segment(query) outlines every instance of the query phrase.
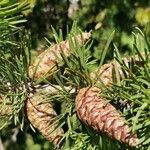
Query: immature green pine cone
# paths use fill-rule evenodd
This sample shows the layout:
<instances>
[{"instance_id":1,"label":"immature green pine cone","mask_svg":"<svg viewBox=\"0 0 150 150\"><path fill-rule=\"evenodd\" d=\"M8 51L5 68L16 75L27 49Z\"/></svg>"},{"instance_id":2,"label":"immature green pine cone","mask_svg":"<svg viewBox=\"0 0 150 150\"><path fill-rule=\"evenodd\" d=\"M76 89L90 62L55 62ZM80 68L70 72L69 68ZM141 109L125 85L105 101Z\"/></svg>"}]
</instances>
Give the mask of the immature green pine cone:
<instances>
[{"instance_id":1,"label":"immature green pine cone","mask_svg":"<svg viewBox=\"0 0 150 150\"><path fill-rule=\"evenodd\" d=\"M86 124L99 132L103 132L110 136L111 137L121 142L123 142L128 144L131 146L135 146L137 145L139 141L136 134L131 133L131 132L128 125L125 123L125 119L119 114L119 112L115 109L116 108L109 103L108 104L104 98L100 97L100 92L102 91L98 88L94 87L85 87L87 88L82 88L79 92L76 98L76 108L77 114L80 120Z\"/></svg>"}]
</instances>

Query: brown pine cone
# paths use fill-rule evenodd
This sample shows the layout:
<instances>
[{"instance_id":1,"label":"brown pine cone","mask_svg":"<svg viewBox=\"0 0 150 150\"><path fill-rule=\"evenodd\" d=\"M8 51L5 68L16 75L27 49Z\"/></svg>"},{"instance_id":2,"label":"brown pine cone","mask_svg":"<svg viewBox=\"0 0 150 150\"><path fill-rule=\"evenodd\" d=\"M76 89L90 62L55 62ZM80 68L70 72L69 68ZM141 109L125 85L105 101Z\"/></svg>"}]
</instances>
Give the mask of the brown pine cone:
<instances>
[{"instance_id":1,"label":"brown pine cone","mask_svg":"<svg viewBox=\"0 0 150 150\"><path fill-rule=\"evenodd\" d=\"M69 41L67 40L65 41L63 41L58 44L56 44L49 48L39 55L35 61L29 68L29 77L32 78L34 74L34 76L34 78L37 79L45 75L47 75L47 73L52 73L55 69L55 68L58 58L61 59L61 52L63 51L66 57L69 56L70 52L70 48ZM74 39L78 41L80 45L84 44L85 41L90 38L91 34L92 33L84 32L80 35L77 35L77 36L72 39ZM34 73L35 69L36 69L35 75Z\"/></svg>"},{"instance_id":2,"label":"brown pine cone","mask_svg":"<svg viewBox=\"0 0 150 150\"><path fill-rule=\"evenodd\" d=\"M62 128L58 127L59 124L56 118L57 116L57 115L53 108L51 104L47 102L43 102L43 98L41 96L37 95L33 95L32 97L27 99L26 104L26 110L27 116L31 124L43 135L46 139L54 144L54 146L58 148L60 143L61 137L64 132Z\"/></svg>"},{"instance_id":3,"label":"brown pine cone","mask_svg":"<svg viewBox=\"0 0 150 150\"><path fill-rule=\"evenodd\" d=\"M124 74L121 67L119 63L115 61L113 61L107 64L102 65L98 73L98 78L99 76L100 80L105 86L110 87L111 87L113 82L116 81L117 81L117 75L120 75L118 76L120 80L124 78ZM95 79L97 75L96 76L97 72L93 72L90 74L91 78ZM98 81L99 83L99 80Z\"/></svg>"},{"instance_id":4,"label":"brown pine cone","mask_svg":"<svg viewBox=\"0 0 150 150\"><path fill-rule=\"evenodd\" d=\"M0 104L0 116L10 116L12 113L12 105L4 105Z\"/></svg>"},{"instance_id":5,"label":"brown pine cone","mask_svg":"<svg viewBox=\"0 0 150 150\"><path fill-rule=\"evenodd\" d=\"M2 95L1 97L0 95L0 116L8 116L12 114L12 105L8 104L4 104L3 99Z\"/></svg>"},{"instance_id":6,"label":"brown pine cone","mask_svg":"<svg viewBox=\"0 0 150 150\"><path fill-rule=\"evenodd\" d=\"M115 108L115 107L111 105L112 104L106 102L106 100L99 95L101 91L101 90L95 87L87 87L80 90L76 98L76 109L79 119L86 124L99 132L103 132L115 139L116 139L121 142L127 143L131 146L135 146L137 145L139 140L138 139L136 134L131 133L131 132L125 120L119 113Z\"/></svg>"},{"instance_id":7,"label":"brown pine cone","mask_svg":"<svg viewBox=\"0 0 150 150\"><path fill-rule=\"evenodd\" d=\"M110 64L104 64L101 68L99 74L100 78L104 85L108 86L106 87L111 86L112 82L112 75L114 68L114 64L112 63L108 63Z\"/></svg>"},{"instance_id":8,"label":"brown pine cone","mask_svg":"<svg viewBox=\"0 0 150 150\"><path fill-rule=\"evenodd\" d=\"M123 72L122 67L116 60L114 60L109 63L102 65L98 73L98 76L100 80L105 86L110 87L112 86L112 83L117 82L118 79L121 80L124 78L124 74L125 72L128 77L129 73L127 71ZM122 58L122 62L123 60L124 62L125 63L127 67L129 67L132 59L134 58L134 63L139 66L143 66L143 61L139 60L138 56L136 54L133 58L133 56ZM90 74L91 78L95 79L97 76L97 71L95 72L93 72ZM131 72L135 70L132 70L133 68L130 69ZM143 57L146 55L142 54ZM99 80L98 81L99 83Z\"/></svg>"}]
</instances>

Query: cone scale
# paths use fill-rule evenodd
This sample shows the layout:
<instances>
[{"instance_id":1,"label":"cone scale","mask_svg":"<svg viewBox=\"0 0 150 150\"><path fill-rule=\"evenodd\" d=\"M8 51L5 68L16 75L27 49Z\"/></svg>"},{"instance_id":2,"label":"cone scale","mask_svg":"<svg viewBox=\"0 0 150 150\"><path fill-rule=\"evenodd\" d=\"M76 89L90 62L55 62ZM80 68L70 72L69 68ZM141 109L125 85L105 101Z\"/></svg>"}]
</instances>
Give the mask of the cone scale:
<instances>
[{"instance_id":1,"label":"cone scale","mask_svg":"<svg viewBox=\"0 0 150 150\"><path fill-rule=\"evenodd\" d=\"M115 139L121 142L129 144L131 146L135 146L137 145L139 140L138 139L136 134L131 133L129 126L127 125L125 120L119 113L115 108L116 107L112 106L109 102L108 104L105 99L99 96L99 95L101 91L99 88L93 87L85 87L87 88L82 88L79 92L76 98L76 108L77 114L80 120L97 131L105 133L114 139Z\"/></svg>"}]
</instances>

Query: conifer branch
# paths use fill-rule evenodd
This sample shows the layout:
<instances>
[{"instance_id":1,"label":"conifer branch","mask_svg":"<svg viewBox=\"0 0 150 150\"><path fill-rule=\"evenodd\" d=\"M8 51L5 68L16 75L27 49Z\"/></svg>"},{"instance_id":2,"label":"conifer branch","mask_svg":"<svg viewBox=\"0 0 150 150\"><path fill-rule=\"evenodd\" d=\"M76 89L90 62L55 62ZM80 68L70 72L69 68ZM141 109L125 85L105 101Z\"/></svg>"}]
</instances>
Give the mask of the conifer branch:
<instances>
[{"instance_id":1,"label":"conifer branch","mask_svg":"<svg viewBox=\"0 0 150 150\"><path fill-rule=\"evenodd\" d=\"M0 105L3 109L0 109L0 115L7 116L9 121L13 119L15 125L19 124L22 130L25 116L29 121L45 138L51 142L58 148L61 142L64 142L63 148L70 149L72 148L71 143L75 143L78 147L80 144L80 140L76 140L73 136L78 134L80 132L79 136L82 140L82 136L86 142L81 142L87 145L87 149L93 147L86 140L90 138L88 128L77 119L79 118L83 122L98 131L103 132L115 139L128 144L131 146L135 146L139 144L139 140L134 132L138 134L140 132L144 139L149 136L145 131L147 131L149 126L145 123L147 120L141 117L141 113L145 118L149 115L145 114L149 108L149 81L150 77L149 72L149 56L149 49L145 51L145 55L141 54L135 44L134 46L139 60L130 58L124 59L117 54L116 60L108 64L104 64L100 69L98 76L91 74L88 67L95 62L90 61L90 55L89 50L91 45L88 46L85 41L89 39L92 33L85 32L81 32L75 36L71 35L66 41L61 41L56 39L57 43L46 50L36 59L34 63L30 65L30 54L27 40L28 38L23 39L20 44L11 38L7 38L7 36L12 35L9 29L8 33L3 29L4 33L0 37L0 46L3 47L3 45L7 46L7 53L0 52L0 63L1 61L0 72L0 90L1 94ZM120 114L115 107L106 101L111 99L112 95L114 99L119 98L123 101L129 100L134 104L129 107L133 110L132 116L127 110L128 120L131 125L133 122L134 131L132 132L127 125L126 121ZM12 33L23 32L15 26L22 21L17 21L20 16L5 19L2 23L8 23L6 27L12 27ZM59 100L61 107L60 114L57 115L52 104ZM7 18L14 9L17 14L18 12L16 9L18 5L14 5L5 9L11 8L10 11L5 11ZM147 146L149 142L149 138L143 142L140 138L140 143ZM49 83L43 86L37 82L40 77L44 83ZM132 96L138 91L143 96L141 97ZM144 121L144 131L140 124L140 120ZM99 95L103 90L107 94L102 97ZM67 127L65 134L62 127L62 126L65 124ZM51 76L54 86L47 77ZM0 11L0 16L4 17L3 13ZM111 41L111 40L106 44L106 49ZM19 12L22 10L22 6L20 6ZM119 54L117 49L115 53ZM131 87L135 89L130 91ZM99 85L99 89L95 87ZM142 101L139 106L139 101ZM8 47L12 45L15 47ZM129 86L127 89L125 85ZM133 70L129 67L132 66ZM6 102L8 98L8 104ZM71 142L75 140L77 142ZM76 149L78 148L74 145Z\"/></svg>"}]
</instances>

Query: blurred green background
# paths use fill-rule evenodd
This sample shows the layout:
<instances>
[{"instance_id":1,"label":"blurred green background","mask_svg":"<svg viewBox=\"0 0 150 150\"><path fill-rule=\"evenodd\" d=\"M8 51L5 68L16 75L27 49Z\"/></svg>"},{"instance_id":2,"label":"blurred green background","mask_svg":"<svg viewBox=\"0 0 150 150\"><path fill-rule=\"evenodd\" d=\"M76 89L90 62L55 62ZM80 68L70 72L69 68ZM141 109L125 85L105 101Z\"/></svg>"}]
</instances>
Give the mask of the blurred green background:
<instances>
[{"instance_id":1,"label":"blurred green background","mask_svg":"<svg viewBox=\"0 0 150 150\"><path fill-rule=\"evenodd\" d=\"M102 50L104 47L109 36L113 30L116 30L116 33L114 41L117 45L119 49L122 49L122 52L129 52L132 47L132 32L134 29L134 27L139 27L142 29L146 27L146 25L150 20L150 1L146 0L110 0L68 0L31 0L31 11L26 13L28 21L27 24L27 28L31 29L33 38L32 45L33 43L34 48L42 48L43 37L45 36L52 40L52 36L51 26L53 26L57 31L60 27L62 29L65 37L66 29L67 24L70 28L74 20L77 20L78 25L81 29L89 31L91 30L93 31L92 38L94 42L92 49L94 57L99 60L101 55ZM108 56L111 58L111 51Z\"/></svg>"},{"instance_id":2,"label":"blurred green background","mask_svg":"<svg viewBox=\"0 0 150 150\"><path fill-rule=\"evenodd\" d=\"M97 62L99 62L101 57L102 50L103 50L107 40L113 30L116 30L116 34L113 41L117 46L122 53L126 53L130 54L132 47L133 40L132 36L132 32L134 29L134 27L139 27L144 30L147 30L148 34L150 34L150 29L147 29L147 25L150 21L150 1L146 0L28 0L30 4L30 10L22 12L28 20L25 25L26 28L31 30L32 38L32 47L35 51L36 55L45 49L45 43L44 37L46 37L51 41L53 41L53 36L51 26L53 26L57 31L61 28L65 37L67 33L67 26L71 27L72 23L76 20L78 25L82 30L88 31L92 30L93 45L91 49L93 58L97 59ZM38 133L34 133L32 130L28 129L26 134L22 133L16 128L10 131L8 126L8 128L0 133L1 136L0 141L0 150L4 150L4 146L8 150L45 150L52 149L52 145L48 142L40 135ZM113 54L113 45L110 45L106 61L107 60L111 59ZM17 0L22 1L24 0Z\"/></svg>"}]
</instances>

